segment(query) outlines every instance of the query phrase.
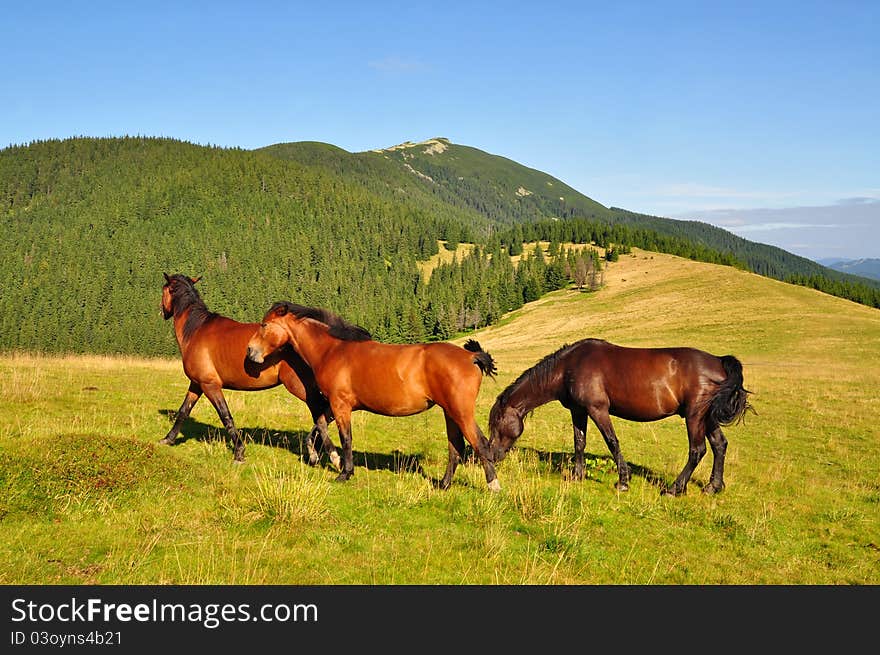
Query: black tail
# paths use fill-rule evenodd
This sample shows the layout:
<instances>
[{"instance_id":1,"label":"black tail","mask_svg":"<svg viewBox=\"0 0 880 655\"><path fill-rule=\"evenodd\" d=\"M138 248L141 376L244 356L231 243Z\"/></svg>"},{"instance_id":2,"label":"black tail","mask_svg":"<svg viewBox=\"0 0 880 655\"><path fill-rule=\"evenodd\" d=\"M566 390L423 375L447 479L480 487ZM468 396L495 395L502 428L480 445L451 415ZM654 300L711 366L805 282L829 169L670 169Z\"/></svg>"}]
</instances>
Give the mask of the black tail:
<instances>
[{"instance_id":1,"label":"black tail","mask_svg":"<svg viewBox=\"0 0 880 655\"><path fill-rule=\"evenodd\" d=\"M709 418L718 425L728 425L741 420L747 410L755 411L748 402L748 396L750 392L743 388L743 380L742 365L736 357L729 355L720 358L727 377L724 382L720 384L718 391L711 402L709 410Z\"/></svg>"},{"instance_id":2,"label":"black tail","mask_svg":"<svg viewBox=\"0 0 880 655\"><path fill-rule=\"evenodd\" d=\"M476 354L472 362L479 367L484 375L490 376L494 379L497 369L493 358L488 352L484 351L478 342L473 339L468 339L465 343L463 347L467 350Z\"/></svg>"}]
</instances>

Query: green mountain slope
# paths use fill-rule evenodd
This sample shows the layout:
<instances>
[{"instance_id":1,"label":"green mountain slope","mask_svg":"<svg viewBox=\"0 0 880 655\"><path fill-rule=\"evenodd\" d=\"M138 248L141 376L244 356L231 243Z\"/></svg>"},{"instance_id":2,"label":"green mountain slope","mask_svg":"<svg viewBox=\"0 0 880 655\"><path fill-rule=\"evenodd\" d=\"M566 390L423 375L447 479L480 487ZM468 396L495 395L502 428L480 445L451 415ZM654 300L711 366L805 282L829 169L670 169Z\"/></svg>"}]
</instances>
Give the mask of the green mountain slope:
<instances>
[{"instance_id":1,"label":"green mountain slope","mask_svg":"<svg viewBox=\"0 0 880 655\"><path fill-rule=\"evenodd\" d=\"M351 153L330 145L311 142L278 144L259 150L268 154L322 169L375 189L380 184L410 198L429 196L435 207L443 205L465 210L473 225L487 237L486 219L494 230L534 221L582 218L652 232L697 244L714 251L730 255L754 272L781 280L801 281L821 277L851 285L864 285L880 289L880 281L870 280L831 269L777 247L750 241L725 230L699 221L678 220L632 212L618 207L606 207L550 175L524 166L508 159L438 137L419 143L408 142L388 148L360 153Z\"/></svg>"},{"instance_id":2,"label":"green mountain slope","mask_svg":"<svg viewBox=\"0 0 880 655\"><path fill-rule=\"evenodd\" d=\"M244 321L258 320L273 301L283 298L328 307L373 330L381 338L406 340L410 335L397 333L401 318L419 310L413 292L421 278L417 264L437 252L437 235L445 221L457 220L441 206L428 211L418 203L384 197L329 173L257 153L199 146L172 140L126 138L47 141L0 151L0 228L4 234L0 262L3 292L0 296L0 333L4 349L174 354L176 346L157 312L163 272L205 275L201 287L209 308Z\"/></svg>"}]
</instances>

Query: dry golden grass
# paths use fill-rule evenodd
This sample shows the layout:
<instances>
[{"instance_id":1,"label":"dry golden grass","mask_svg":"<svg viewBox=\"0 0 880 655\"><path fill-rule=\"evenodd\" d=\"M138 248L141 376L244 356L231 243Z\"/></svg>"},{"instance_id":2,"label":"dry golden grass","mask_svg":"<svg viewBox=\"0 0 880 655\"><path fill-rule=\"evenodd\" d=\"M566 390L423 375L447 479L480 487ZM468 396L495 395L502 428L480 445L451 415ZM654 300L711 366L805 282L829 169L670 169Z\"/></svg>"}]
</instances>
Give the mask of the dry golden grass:
<instances>
[{"instance_id":1,"label":"dry golden grass","mask_svg":"<svg viewBox=\"0 0 880 655\"><path fill-rule=\"evenodd\" d=\"M446 250L446 241L438 240L439 252L427 260L418 264L425 281L429 280L431 274L439 265L452 262L455 257L461 259L466 255L472 253L475 247L472 243L460 243L455 251ZM532 256L539 246L546 256L551 242L546 241L523 243L523 253L509 257L515 267L524 256ZM606 250L589 244L578 244L568 243L562 245L569 250L579 251L589 248L595 249L603 257Z\"/></svg>"},{"instance_id":2,"label":"dry golden grass","mask_svg":"<svg viewBox=\"0 0 880 655\"><path fill-rule=\"evenodd\" d=\"M472 252L475 248L474 244L466 243L459 243L455 251L447 250L445 240L438 240L439 252L424 262L419 262L418 265L425 282L429 280L433 271L440 265L452 262L457 256L460 261L466 255Z\"/></svg>"}]
</instances>

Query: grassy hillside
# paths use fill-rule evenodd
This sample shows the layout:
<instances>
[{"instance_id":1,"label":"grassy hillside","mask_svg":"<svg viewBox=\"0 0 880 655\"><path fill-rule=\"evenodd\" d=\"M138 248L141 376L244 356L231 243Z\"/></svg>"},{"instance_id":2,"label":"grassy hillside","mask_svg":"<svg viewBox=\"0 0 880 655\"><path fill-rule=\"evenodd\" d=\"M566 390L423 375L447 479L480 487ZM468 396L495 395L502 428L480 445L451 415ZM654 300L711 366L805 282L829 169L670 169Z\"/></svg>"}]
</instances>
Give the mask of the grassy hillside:
<instances>
[{"instance_id":1,"label":"grassy hillside","mask_svg":"<svg viewBox=\"0 0 880 655\"><path fill-rule=\"evenodd\" d=\"M734 584L880 584L880 443L876 426L880 373L870 363L880 359L880 312L861 305L738 270L638 251L608 267L604 289L591 294L560 290L526 306L475 336L499 364L498 380L485 379L478 402L478 420L484 427L493 398L522 370L565 343L592 335L627 345L686 345L740 357L757 414L730 428L725 493L708 498L699 493L711 469L711 453L699 464L685 498L661 498L658 486L675 478L686 458L687 440L680 418L642 424L615 421L621 447L634 472L630 492L618 495L608 453L593 425L587 432L588 480L570 482L571 428L560 405L541 406L526 421L526 432L498 470L502 492L490 495L478 465L460 466L448 492L435 491L429 480L441 476L447 455L442 415L437 408L410 418L386 418L356 412L353 426L356 472L350 483L335 485L332 469L306 467L301 442L310 425L305 406L280 390L227 394L236 422L250 435L245 466L234 466L213 409L201 400L176 447L158 447L187 385L177 360L88 357L3 356L0 360L0 545L0 583L169 583Z\"/></svg>"}]
</instances>

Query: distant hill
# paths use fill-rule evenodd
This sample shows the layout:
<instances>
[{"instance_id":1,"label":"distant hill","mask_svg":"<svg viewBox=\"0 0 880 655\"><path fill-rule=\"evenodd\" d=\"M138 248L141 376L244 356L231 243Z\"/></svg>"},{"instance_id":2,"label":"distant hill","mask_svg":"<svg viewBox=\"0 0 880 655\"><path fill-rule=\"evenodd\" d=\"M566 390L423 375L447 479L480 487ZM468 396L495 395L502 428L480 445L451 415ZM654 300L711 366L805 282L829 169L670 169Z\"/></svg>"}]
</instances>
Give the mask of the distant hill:
<instances>
[{"instance_id":1,"label":"distant hill","mask_svg":"<svg viewBox=\"0 0 880 655\"><path fill-rule=\"evenodd\" d=\"M862 259L836 259L821 263L828 267L838 271L875 280L880 280L880 259L874 258L864 258Z\"/></svg>"}]
</instances>

